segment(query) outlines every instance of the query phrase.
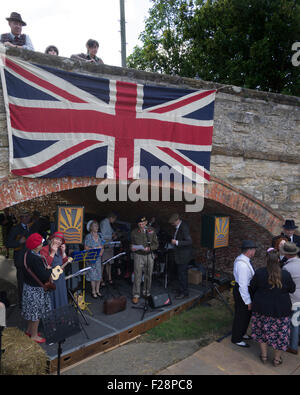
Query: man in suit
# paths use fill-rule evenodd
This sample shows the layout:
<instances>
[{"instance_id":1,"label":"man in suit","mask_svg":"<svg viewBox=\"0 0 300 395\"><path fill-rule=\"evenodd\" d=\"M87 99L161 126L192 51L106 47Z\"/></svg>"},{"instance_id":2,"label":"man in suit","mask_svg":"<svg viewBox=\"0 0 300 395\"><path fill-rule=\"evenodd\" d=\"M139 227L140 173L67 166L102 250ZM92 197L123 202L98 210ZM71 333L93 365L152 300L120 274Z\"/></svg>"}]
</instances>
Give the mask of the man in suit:
<instances>
[{"instance_id":1,"label":"man in suit","mask_svg":"<svg viewBox=\"0 0 300 395\"><path fill-rule=\"evenodd\" d=\"M31 233L29 224L31 220L31 214L28 212L22 212L20 215L20 223L12 227L8 235L7 240L7 248L14 248L14 262L16 269L17 274L18 292L18 297L19 307L21 307L23 287L23 269L22 271L24 255L26 248L25 244L26 240Z\"/></svg>"},{"instance_id":2,"label":"man in suit","mask_svg":"<svg viewBox=\"0 0 300 395\"><path fill-rule=\"evenodd\" d=\"M282 233L278 236L274 237L272 240L272 246L275 247L276 245L276 240L277 240L282 237L286 237L288 242L291 242L296 244L296 246L300 248L300 236L295 234L296 229L299 227L295 225L295 224L294 220L285 220L285 222L282 227L283 229ZM286 261L286 257L284 260L283 258L283 263L287 262ZM300 257L300 253L298 253L299 258Z\"/></svg>"},{"instance_id":3,"label":"man in suit","mask_svg":"<svg viewBox=\"0 0 300 395\"><path fill-rule=\"evenodd\" d=\"M189 228L187 223L181 220L179 214L175 213L170 217L169 222L175 229L175 232L171 240L171 243L174 247L174 260L176 265L177 271L177 277L179 285L178 295L177 293L176 299L183 299L189 296L188 289L188 264L190 263L192 256L192 239L190 233Z\"/></svg>"}]
</instances>

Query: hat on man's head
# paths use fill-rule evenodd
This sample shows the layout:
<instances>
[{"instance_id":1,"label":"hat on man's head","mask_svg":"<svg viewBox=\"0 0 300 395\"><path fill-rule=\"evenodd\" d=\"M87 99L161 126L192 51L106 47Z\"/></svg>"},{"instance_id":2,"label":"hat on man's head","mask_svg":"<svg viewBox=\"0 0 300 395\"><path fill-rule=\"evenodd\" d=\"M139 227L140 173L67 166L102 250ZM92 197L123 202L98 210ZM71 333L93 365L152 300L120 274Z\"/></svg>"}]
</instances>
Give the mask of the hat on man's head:
<instances>
[{"instance_id":1,"label":"hat on man's head","mask_svg":"<svg viewBox=\"0 0 300 395\"><path fill-rule=\"evenodd\" d=\"M280 254L283 255L296 255L300 250L295 243L289 242L285 242L280 248Z\"/></svg>"},{"instance_id":2,"label":"hat on man's head","mask_svg":"<svg viewBox=\"0 0 300 395\"><path fill-rule=\"evenodd\" d=\"M22 19L22 18L20 14L16 12L12 12L10 16L11 17L6 18L6 20L10 21L14 21L21 22L23 26L26 26L26 24Z\"/></svg>"},{"instance_id":3,"label":"hat on man's head","mask_svg":"<svg viewBox=\"0 0 300 395\"><path fill-rule=\"evenodd\" d=\"M52 240L53 238L57 238L61 239L63 244L65 244L64 234L61 232L57 231L55 232L51 235L49 236L49 240Z\"/></svg>"},{"instance_id":4,"label":"hat on man's head","mask_svg":"<svg viewBox=\"0 0 300 395\"><path fill-rule=\"evenodd\" d=\"M297 229L298 227L297 225L296 227L294 220L286 220L283 226L284 229L290 230Z\"/></svg>"},{"instance_id":5,"label":"hat on man's head","mask_svg":"<svg viewBox=\"0 0 300 395\"><path fill-rule=\"evenodd\" d=\"M27 210L24 210L20 212L19 216L22 217L28 216L32 214Z\"/></svg>"},{"instance_id":6,"label":"hat on man's head","mask_svg":"<svg viewBox=\"0 0 300 395\"><path fill-rule=\"evenodd\" d=\"M178 213L175 213L170 216L172 217L170 217L168 222L171 224L175 223L176 221L180 219L180 217Z\"/></svg>"},{"instance_id":7,"label":"hat on man's head","mask_svg":"<svg viewBox=\"0 0 300 395\"><path fill-rule=\"evenodd\" d=\"M243 250L257 248L257 247L256 243L252 240L243 240L242 242L241 249Z\"/></svg>"},{"instance_id":8,"label":"hat on man's head","mask_svg":"<svg viewBox=\"0 0 300 395\"><path fill-rule=\"evenodd\" d=\"M137 224L143 222L147 221L147 218L144 216L139 216L136 220L136 222Z\"/></svg>"},{"instance_id":9,"label":"hat on man's head","mask_svg":"<svg viewBox=\"0 0 300 395\"><path fill-rule=\"evenodd\" d=\"M27 238L26 243L26 247L31 250L35 249L36 248L43 243L43 238L40 234L36 233L33 233Z\"/></svg>"}]
</instances>

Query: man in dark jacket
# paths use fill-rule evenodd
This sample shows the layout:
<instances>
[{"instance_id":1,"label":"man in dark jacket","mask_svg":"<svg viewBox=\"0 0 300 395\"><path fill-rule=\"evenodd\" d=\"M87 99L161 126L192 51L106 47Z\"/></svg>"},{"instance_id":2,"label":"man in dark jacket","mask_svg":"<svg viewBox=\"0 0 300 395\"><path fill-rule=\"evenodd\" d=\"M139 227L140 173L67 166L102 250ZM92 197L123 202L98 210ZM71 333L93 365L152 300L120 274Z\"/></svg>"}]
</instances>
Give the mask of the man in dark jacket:
<instances>
[{"instance_id":1,"label":"man in dark jacket","mask_svg":"<svg viewBox=\"0 0 300 395\"><path fill-rule=\"evenodd\" d=\"M31 220L31 214L28 212L23 212L20 216L20 223L12 227L8 235L7 240L7 248L14 248L14 263L16 268L17 274L18 291L18 295L19 307L21 308L22 295L23 289L23 271L22 269L23 265L23 261L24 255L26 248L25 246L26 240L31 233L29 225Z\"/></svg>"},{"instance_id":2,"label":"man in dark jacket","mask_svg":"<svg viewBox=\"0 0 300 395\"><path fill-rule=\"evenodd\" d=\"M272 246L275 247L276 245L276 240L280 239L282 237L286 237L288 242L291 242L296 244L296 246L300 248L300 236L295 234L296 229L298 229L298 226L296 226L294 220L286 220L282 227L283 229L282 233L279 236L275 236L272 240ZM284 265L287 259L285 258L284 258L280 260ZM298 253L298 257L300 257L300 253Z\"/></svg>"},{"instance_id":3,"label":"man in dark jacket","mask_svg":"<svg viewBox=\"0 0 300 395\"><path fill-rule=\"evenodd\" d=\"M182 299L189 296L188 289L188 264L190 263L192 256L192 239L190 233L189 228L187 223L181 220L180 216L176 213L171 216L169 220L170 224L175 227L175 232L171 240L171 243L174 247L174 259L177 269L177 276L179 284L179 290L178 295L174 298L178 299Z\"/></svg>"}]
</instances>

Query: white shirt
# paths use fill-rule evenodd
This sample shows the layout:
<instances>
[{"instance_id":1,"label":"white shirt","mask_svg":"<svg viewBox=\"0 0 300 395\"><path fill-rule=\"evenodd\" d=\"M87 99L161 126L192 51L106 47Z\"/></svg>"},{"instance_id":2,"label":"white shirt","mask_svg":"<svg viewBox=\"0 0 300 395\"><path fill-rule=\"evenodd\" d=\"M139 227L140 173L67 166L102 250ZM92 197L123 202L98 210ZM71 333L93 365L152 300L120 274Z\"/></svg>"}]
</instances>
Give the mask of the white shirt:
<instances>
[{"instance_id":1,"label":"white shirt","mask_svg":"<svg viewBox=\"0 0 300 395\"><path fill-rule=\"evenodd\" d=\"M236 282L239 284L239 291L244 302L247 305L251 304L251 299L248 288L251 280L255 273L253 268L248 257L243 254L241 254L235 259L234 264L233 274Z\"/></svg>"}]
</instances>

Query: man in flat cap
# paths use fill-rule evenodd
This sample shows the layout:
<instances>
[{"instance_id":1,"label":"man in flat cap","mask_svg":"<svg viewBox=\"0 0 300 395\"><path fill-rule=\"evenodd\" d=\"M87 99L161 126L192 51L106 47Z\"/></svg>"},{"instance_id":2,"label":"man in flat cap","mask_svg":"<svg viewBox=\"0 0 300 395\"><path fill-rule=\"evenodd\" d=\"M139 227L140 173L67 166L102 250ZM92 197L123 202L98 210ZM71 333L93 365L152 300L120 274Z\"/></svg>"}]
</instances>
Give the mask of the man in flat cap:
<instances>
[{"instance_id":1,"label":"man in flat cap","mask_svg":"<svg viewBox=\"0 0 300 395\"><path fill-rule=\"evenodd\" d=\"M192 258L192 239L190 233L189 228L187 223L181 220L179 214L175 213L170 217L169 222L175 229L174 233L171 240L171 243L174 247L174 260L176 265L177 271L177 277L179 286L178 293L175 298L178 299L183 299L189 296L188 287L188 266Z\"/></svg>"},{"instance_id":2,"label":"man in flat cap","mask_svg":"<svg viewBox=\"0 0 300 395\"><path fill-rule=\"evenodd\" d=\"M249 347L249 345L243 341L251 338L246 334L249 324L251 316L252 300L249 291L249 285L251 280L255 273L250 260L254 257L257 247L255 242L251 240L242 240L241 254L235 259L233 273L235 281L235 285L233 289L233 294L235 305L235 310L232 331L232 337L231 341L238 346L243 347Z\"/></svg>"},{"instance_id":3,"label":"man in flat cap","mask_svg":"<svg viewBox=\"0 0 300 395\"><path fill-rule=\"evenodd\" d=\"M29 36L25 34L22 34L22 27L27 25L22 19L20 14L16 12L12 12L10 16L6 18L10 27L11 31L8 33L1 34L0 41L7 47L14 47L21 48L34 51L32 43Z\"/></svg>"},{"instance_id":4,"label":"man in flat cap","mask_svg":"<svg viewBox=\"0 0 300 395\"><path fill-rule=\"evenodd\" d=\"M143 271L144 273L143 296L147 298L151 295L152 276L154 261L153 251L157 250L159 245L156 233L153 228L147 226L147 221L146 217L139 217L137 220L138 227L131 232L131 250L134 254L134 272L133 297L132 301L135 305L139 302L142 277Z\"/></svg>"}]
</instances>

